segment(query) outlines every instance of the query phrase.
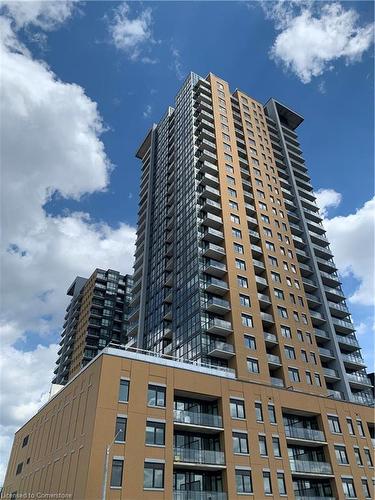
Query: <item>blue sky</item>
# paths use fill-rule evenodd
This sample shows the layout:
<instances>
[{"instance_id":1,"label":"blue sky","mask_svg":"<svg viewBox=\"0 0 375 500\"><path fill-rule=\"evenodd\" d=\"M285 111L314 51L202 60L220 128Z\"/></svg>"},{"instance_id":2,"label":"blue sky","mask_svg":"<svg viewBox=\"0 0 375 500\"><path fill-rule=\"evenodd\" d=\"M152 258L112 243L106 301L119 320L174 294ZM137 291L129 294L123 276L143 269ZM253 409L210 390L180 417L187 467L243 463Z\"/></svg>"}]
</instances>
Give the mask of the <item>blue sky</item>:
<instances>
[{"instance_id":1,"label":"blue sky","mask_svg":"<svg viewBox=\"0 0 375 500\"><path fill-rule=\"evenodd\" d=\"M14 429L30 416L44 399L55 360L63 312L67 301L64 293L76 274L87 276L94 267L114 267L123 272L131 272L134 236L138 206L139 163L133 156L149 127L163 115L190 70L204 76L211 71L265 104L272 95L306 117L298 132L315 191L322 190L318 199L327 219L327 227L343 278L344 292L354 299L349 303L368 365L373 365L373 286L374 160L373 147L374 121L374 84L372 34L374 15L372 2L281 4L242 2L87 2L78 5L62 0L57 8L46 9L46 2L17 4L5 1L2 13L5 86L3 144L8 144L2 161L7 164L5 202L8 214L4 242L4 304L2 320L3 368L12 365L11 375L29 380L22 394L9 377L4 397L7 407L2 430L5 437L3 452L6 456ZM21 412L19 408L21 400L26 401Z\"/></svg>"}]
</instances>

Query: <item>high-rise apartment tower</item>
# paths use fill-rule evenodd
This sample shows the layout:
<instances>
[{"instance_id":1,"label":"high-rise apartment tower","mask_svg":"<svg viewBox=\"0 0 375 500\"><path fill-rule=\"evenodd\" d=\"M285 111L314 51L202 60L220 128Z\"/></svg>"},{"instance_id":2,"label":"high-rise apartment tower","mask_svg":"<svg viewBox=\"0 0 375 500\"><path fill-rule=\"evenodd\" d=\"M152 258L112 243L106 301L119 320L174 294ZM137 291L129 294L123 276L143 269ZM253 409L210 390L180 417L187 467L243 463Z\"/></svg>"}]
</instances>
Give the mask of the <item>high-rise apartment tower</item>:
<instances>
[{"instance_id":1,"label":"high-rise apartment tower","mask_svg":"<svg viewBox=\"0 0 375 500\"><path fill-rule=\"evenodd\" d=\"M58 355L53 383L63 385L75 375L109 343L125 344L127 340L127 332L129 308L131 295L132 279L129 275L122 276L119 271L96 269L88 279L77 276L67 292L72 298L66 310Z\"/></svg>"},{"instance_id":2,"label":"high-rise apartment tower","mask_svg":"<svg viewBox=\"0 0 375 500\"><path fill-rule=\"evenodd\" d=\"M162 120L150 130L137 154L142 163L139 217L134 270L133 309L128 335L136 337L138 347L190 360L233 368L240 378L356 402L372 402L371 386L339 279L296 132L304 118L273 98L263 105L240 90L231 93L227 82L211 74L205 79L192 73L177 95L174 109L170 107Z\"/></svg>"}]
</instances>

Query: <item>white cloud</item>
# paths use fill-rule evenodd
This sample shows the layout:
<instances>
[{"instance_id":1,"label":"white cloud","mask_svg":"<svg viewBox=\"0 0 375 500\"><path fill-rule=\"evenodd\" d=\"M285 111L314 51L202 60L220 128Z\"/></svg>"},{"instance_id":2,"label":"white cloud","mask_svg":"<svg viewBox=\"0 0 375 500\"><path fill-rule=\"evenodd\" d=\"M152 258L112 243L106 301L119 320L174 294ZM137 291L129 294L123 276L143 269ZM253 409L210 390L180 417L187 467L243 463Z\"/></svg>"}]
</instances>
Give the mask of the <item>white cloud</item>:
<instances>
[{"instance_id":1,"label":"white cloud","mask_svg":"<svg viewBox=\"0 0 375 500\"><path fill-rule=\"evenodd\" d=\"M20 1L12 0L2 0L0 6L4 14L10 17L14 22L17 29L26 27L28 25L32 24L37 27L46 30L51 30L68 19L72 15L76 2L73 0L58 0L54 1L42 0L24 0Z\"/></svg>"},{"instance_id":2,"label":"white cloud","mask_svg":"<svg viewBox=\"0 0 375 500\"><path fill-rule=\"evenodd\" d=\"M342 198L341 194L332 189L321 189L314 193L316 197L316 202L318 206L323 217L326 216L327 212L329 208L336 208L340 203Z\"/></svg>"},{"instance_id":3,"label":"white cloud","mask_svg":"<svg viewBox=\"0 0 375 500\"><path fill-rule=\"evenodd\" d=\"M297 75L304 84L310 82L312 78L318 76L331 69L336 60L343 58L346 64L357 63L373 43L374 24L360 25L358 13L353 8L345 9L340 3L300 2L280 2L272 3L264 2L263 5L268 18L272 19L275 23L275 28L280 31L275 40L270 52L272 58Z\"/></svg>"},{"instance_id":4,"label":"white cloud","mask_svg":"<svg viewBox=\"0 0 375 500\"><path fill-rule=\"evenodd\" d=\"M147 105L144 111L143 112L143 116L144 118L148 118L151 115L152 109L151 105Z\"/></svg>"},{"instance_id":5,"label":"white cloud","mask_svg":"<svg viewBox=\"0 0 375 500\"><path fill-rule=\"evenodd\" d=\"M147 42L154 43L151 27L152 23L152 12L150 8L147 8L141 12L138 17L134 17L130 20L130 7L127 2L123 2L114 10L114 14L109 24L109 30L112 41L116 48L122 50L133 60L140 60L147 63L153 63L156 61L147 56L141 56L142 50Z\"/></svg>"},{"instance_id":6,"label":"white cloud","mask_svg":"<svg viewBox=\"0 0 375 500\"><path fill-rule=\"evenodd\" d=\"M172 46L171 48L172 62L172 67L175 72L178 79L179 80L183 80L185 76L185 74L182 67L181 59L181 55L179 50Z\"/></svg>"},{"instance_id":7,"label":"white cloud","mask_svg":"<svg viewBox=\"0 0 375 500\"><path fill-rule=\"evenodd\" d=\"M327 232L328 239L330 240L336 264L342 276L350 276L358 280L359 285L349 300L353 303L368 306L375 306L375 286L374 279L375 273L374 258L375 250L374 246L375 236L375 198L368 201L359 209L355 213L344 216L327 217L327 207L337 206L341 198L340 194L332 190L320 190L317 201L325 217L323 222Z\"/></svg>"},{"instance_id":8,"label":"white cloud","mask_svg":"<svg viewBox=\"0 0 375 500\"><path fill-rule=\"evenodd\" d=\"M132 271L135 230L123 222L112 228L106 223L93 221L88 214L79 212L48 215L44 206L53 196L78 200L92 193L106 190L112 166L100 137L105 130L96 103L89 98L81 86L60 81L45 63L34 60L29 52L19 41L12 30L11 20L3 15L0 19L1 82L2 90L1 108L2 122L1 133L2 193L2 280L1 352L2 420L3 471L14 430L34 413L43 401L48 390L56 357L56 330L61 327L67 301L66 290L76 275L88 276L95 267L114 268L124 273ZM48 347L35 346L40 342Z\"/></svg>"}]
</instances>

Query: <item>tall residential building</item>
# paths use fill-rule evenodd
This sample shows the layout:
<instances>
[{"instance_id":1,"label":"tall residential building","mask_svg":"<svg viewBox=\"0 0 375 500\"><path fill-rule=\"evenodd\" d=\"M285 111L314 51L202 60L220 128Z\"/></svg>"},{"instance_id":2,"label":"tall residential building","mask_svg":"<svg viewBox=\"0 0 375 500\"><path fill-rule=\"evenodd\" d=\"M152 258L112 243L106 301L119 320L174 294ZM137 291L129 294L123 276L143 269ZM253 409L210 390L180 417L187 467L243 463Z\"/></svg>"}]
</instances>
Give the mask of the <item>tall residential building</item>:
<instances>
[{"instance_id":1,"label":"tall residential building","mask_svg":"<svg viewBox=\"0 0 375 500\"><path fill-rule=\"evenodd\" d=\"M232 368L240 378L349 401L372 403L371 383L368 377L327 238L296 132L304 118L273 98L263 105L240 90L231 93L227 82L211 74L205 79L192 73L177 95L174 108L169 108L162 120L150 130L136 155L142 162L139 218L134 269L133 310L128 334L137 338L138 347L181 358Z\"/></svg>"},{"instance_id":2,"label":"tall residential building","mask_svg":"<svg viewBox=\"0 0 375 500\"><path fill-rule=\"evenodd\" d=\"M375 427L371 387L325 235L295 131L303 118L273 99L263 105L239 90L232 95L226 82L210 73L206 79L191 73L177 96L176 104L148 134L137 154L143 164L131 310L126 341L105 347L79 371L78 363L73 377L16 433L4 485L4 495L57 494L76 499L145 500L231 500L246 497L257 499L334 500L374 498L374 467ZM79 296L83 284L77 280L74 296Z\"/></svg>"},{"instance_id":3,"label":"tall residential building","mask_svg":"<svg viewBox=\"0 0 375 500\"><path fill-rule=\"evenodd\" d=\"M127 331L130 299L131 299L132 278L128 275L122 275L117 271L96 269L88 279L77 276L66 294L72 298L66 310L58 355L53 383L61 385L65 384L74 376L109 343L125 344L127 340Z\"/></svg>"}]
</instances>

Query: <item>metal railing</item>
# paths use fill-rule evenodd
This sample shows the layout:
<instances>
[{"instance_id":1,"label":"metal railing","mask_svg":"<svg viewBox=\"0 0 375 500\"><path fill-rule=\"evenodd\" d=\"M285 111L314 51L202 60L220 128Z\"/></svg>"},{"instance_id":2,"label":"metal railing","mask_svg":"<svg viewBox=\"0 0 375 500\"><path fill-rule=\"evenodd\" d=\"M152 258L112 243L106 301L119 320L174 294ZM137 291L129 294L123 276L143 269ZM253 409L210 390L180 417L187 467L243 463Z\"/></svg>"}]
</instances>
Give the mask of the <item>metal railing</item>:
<instances>
[{"instance_id":1,"label":"metal railing","mask_svg":"<svg viewBox=\"0 0 375 500\"><path fill-rule=\"evenodd\" d=\"M287 437L312 441L320 441L325 442L325 436L323 431L319 430L304 428L302 427L284 426L286 438Z\"/></svg>"},{"instance_id":2,"label":"metal railing","mask_svg":"<svg viewBox=\"0 0 375 500\"><path fill-rule=\"evenodd\" d=\"M211 491L189 491L175 490L173 493L173 499L176 500L227 500L227 495L225 492Z\"/></svg>"},{"instance_id":3,"label":"metal railing","mask_svg":"<svg viewBox=\"0 0 375 500\"><path fill-rule=\"evenodd\" d=\"M211 427L222 428L222 416L216 415L200 412L196 412L181 410L174 410L174 422L179 423Z\"/></svg>"},{"instance_id":4,"label":"metal railing","mask_svg":"<svg viewBox=\"0 0 375 500\"><path fill-rule=\"evenodd\" d=\"M328 474L332 474L332 469L330 464L326 462L313 461L301 460L295 460L291 459L290 462L291 471L294 472L309 473L326 475Z\"/></svg>"},{"instance_id":5,"label":"metal railing","mask_svg":"<svg viewBox=\"0 0 375 500\"><path fill-rule=\"evenodd\" d=\"M204 449L198 450L191 448L174 448L174 462L193 463L199 464L218 465L224 465L225 461L224 452L218 451L206 450Z\"/></svg>"}]
</instances>

